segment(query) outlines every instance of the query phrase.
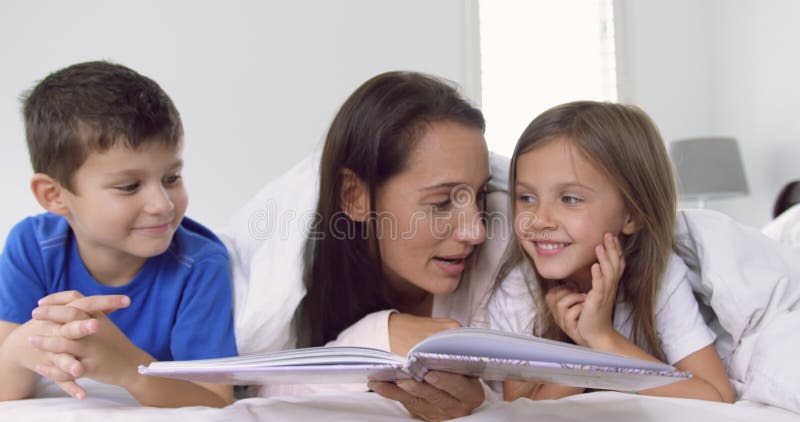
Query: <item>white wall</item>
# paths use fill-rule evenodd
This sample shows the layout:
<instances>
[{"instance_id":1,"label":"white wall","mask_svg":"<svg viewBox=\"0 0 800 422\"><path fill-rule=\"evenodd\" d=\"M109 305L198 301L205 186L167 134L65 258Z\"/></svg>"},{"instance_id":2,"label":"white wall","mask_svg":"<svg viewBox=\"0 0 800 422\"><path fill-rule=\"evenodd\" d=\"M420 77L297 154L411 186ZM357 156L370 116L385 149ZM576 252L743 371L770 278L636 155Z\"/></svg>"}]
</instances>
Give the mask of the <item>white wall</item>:
<instances>
[{"instance_id":1,"label":"white wall","mask_svg":"<svg viewBox=\"0 0 800 422\"><path fill-rule=\"evenodd\" d=\"M739 141L751 192L749 197L708 202L707 207L722 211L747 224L759 227L770 220L773 201L781 187L791 179L800 179L800 85L800 51L796 44L800 37L800 27L796 23L800 13L800 3L793 0L616 0L617 24L621 56L618 60L620 99L640 105L653 116L667 141L685 137L713 135L735 136Z\"/></svg>"},{"instance_id":2,"label":"white wall","mask_svg":"<svg viewBox=\"0 0 800 422\"><path fill-rule=\"evenodd\" d=\"M18 95L52 71L80 61L106 59L125 64L156 80L173 99L182 115L186 133L185 172L190 198L189 214L214 228L223 227L233 210L244 203L257 189L319 145L337 108L355 87L370 77L383 71L400 69L432 72L466 86L469 95L478 98L477 51L468 21L477 21L475 1L447 0L411 0L397 1L341 0L202 1L190 0L115 2L100 0L7 0L0 3L0 181L0 244L4 243L8 230L21 218L40 211L26 186L31 173L26 149Z\"/></svg>"}]
</instances>

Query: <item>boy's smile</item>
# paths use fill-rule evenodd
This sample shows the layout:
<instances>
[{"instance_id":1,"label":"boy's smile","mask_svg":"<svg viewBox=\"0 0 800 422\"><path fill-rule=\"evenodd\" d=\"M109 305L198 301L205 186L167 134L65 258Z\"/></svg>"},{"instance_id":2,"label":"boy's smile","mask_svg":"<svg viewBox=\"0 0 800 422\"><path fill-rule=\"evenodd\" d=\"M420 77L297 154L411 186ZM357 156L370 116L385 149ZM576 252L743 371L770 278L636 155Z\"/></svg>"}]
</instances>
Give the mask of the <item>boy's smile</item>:
<instances>
[{"instance_id":1,"label":"boy's smile","mask_svg":"<svg viewBox=\"0 0 800 422\"><path fill-rule=\"evenodd\" d=\"M188 203L187 195L180 174L182 169L181 148L165 148L155 140L133 151L120 142L105 152L91 152L84 163L75 173L72 181L73 191L62 189L62 197L66 216L75 234L81 256L88 270L102 284L124 284L131 280L148 258L165 252L182 220Z\"/></svg>"}]
</instances>

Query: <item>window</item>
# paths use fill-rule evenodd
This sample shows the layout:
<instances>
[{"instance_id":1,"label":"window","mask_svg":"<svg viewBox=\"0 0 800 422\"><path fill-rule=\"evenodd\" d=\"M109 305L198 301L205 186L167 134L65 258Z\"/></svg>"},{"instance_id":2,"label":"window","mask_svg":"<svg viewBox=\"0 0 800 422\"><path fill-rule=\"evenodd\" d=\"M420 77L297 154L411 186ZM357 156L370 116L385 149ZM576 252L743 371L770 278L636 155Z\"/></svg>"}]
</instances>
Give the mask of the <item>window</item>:
<instances>
[{"instance_id":1,"label":"window","mask_svg":"<svg viewBox=\"0 0 800 422\"><path fill-rule=\"evenodd\" d=\"M510 156L518 138L529 122L538 114L555 105L574 100L617 101L616 68L614 41L613 0L488 0L479 2L481 65L481 86L482 108L487 121L486 139L491 150Z\"/></svg>"}]
</instances>

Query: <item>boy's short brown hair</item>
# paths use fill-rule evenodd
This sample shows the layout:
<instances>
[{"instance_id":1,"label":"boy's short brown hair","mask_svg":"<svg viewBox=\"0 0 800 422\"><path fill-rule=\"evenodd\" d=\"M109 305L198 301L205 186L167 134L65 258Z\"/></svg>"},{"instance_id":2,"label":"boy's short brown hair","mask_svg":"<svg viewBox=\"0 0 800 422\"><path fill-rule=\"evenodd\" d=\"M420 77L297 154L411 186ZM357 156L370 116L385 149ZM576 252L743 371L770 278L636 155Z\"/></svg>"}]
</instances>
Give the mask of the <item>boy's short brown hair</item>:
<instances>
[{"instance_id":1,"label":"boy's short brown hair","mask_svg":"<svg viewBox=\"0 0 800 422\"><path fill-rule=\"evenodd\" d=\"M90 152L103 152L120 142L133 149L150 142L158 142L167 147L178 147L182 141L183 129L179 114L172 101L156 82L124 66L103 61L96 61L76 64L52 73L34 87L23 100L23 111L29 153L34 172L47 174L71 191L71 180L74 173L85 161Z\"/></svg>"}]
</instances>

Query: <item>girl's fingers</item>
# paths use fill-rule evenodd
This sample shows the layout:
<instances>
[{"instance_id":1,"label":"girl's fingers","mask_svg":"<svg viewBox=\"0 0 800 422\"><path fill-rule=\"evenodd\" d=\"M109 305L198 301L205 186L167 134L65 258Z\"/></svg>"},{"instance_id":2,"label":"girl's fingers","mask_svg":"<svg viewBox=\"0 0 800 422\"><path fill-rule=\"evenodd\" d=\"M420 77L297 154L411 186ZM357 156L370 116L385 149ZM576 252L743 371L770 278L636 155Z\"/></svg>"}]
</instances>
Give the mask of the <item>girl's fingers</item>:
<instances>
[{"instance_id":1,"label":"girl's fingers","mask_svg":"<svg viewBox=\"0 0 800 422\"><path fill-rule=\"evenodd\" d=\"M582 338L578 329L578 323L584 307L583 303L580 303L573 306L566 311L564 315L564 325L561 329L577 344L582 344Z\"/></svg>"},{"instance_id":2,"label":"girl's fingers","mask_svg":"<svg viewBox=\"0 0 800 422\"><path fill-rule=\"evenodd\" d=\"M591 266L592 282L592 291L593 291L605 297L605 291L606 289L601 268L601 264L595 263Z\"/></svg>"},{"instance_id":3,"label":"girl's fingers","mask_svg":"<svg viewBox=\"0 0 800 422\"><path fill-rule=\"evenodd\" d=\"M572 293L562 298L558 304L558 308L563 312L565 312L577 304L584 302L586 295L581 293Z\"/></svg>"},{"instance_id":4,"label":"girl's fingers","mask_svg":"<svg viewBox=\"0 0 800 422\"><path fill-rule=\"evenodd\" d=\"M624 258L620 242L618 236L615 236L608 232L605 236L606 251L610 262L611 262L614 272L617 276L622 275L621 266L624 262Z\"/></svg>"},{"instance_id":5,"label":"girl's fingers","mask_svg":"<svg viewBox=\"0 0 800 422\"><path fill-rule=\"evenodd\" d=\"M570 292L562 297L551 309L551 311L557 324L564 330L569 325L570 321L567 316L567 312L576 305L582 303L585 299L586 295L579 293L574 293Z\"/></svg>"},{"instance_id":6,"label":"girl's fingers","mask_svg":"<svg viewBox=\"0 0 800 422\"><path fill-rule=\"evenodd\" d=\"M553 310L561 300L566 296L575 293L577 290L567 285L559 285L548 290L545 296L545 301L548 306Z\"/></svg>"}]
</instances>

